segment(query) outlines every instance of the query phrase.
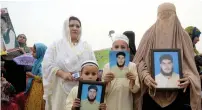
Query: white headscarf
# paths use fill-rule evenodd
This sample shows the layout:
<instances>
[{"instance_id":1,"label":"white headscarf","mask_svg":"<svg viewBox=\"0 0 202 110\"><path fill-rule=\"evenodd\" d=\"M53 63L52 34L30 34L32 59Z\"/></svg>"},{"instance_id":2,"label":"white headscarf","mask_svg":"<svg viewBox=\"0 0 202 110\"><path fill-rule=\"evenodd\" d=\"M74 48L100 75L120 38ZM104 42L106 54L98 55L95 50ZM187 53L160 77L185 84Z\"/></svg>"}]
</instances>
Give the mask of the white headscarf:
<instances>
[{"instance_id":1,"label":"white headscarf","mask_svg":"<svg viewBox=\"0 0 202 110\"><path fill-rule=\"evenodd\" d=\"M70 43L71 47L75 45L77 44L73 44L71 40L71 39L70 35L71 37L70 33L69 24L69 19L66 19L63 25L63 37L66 38L69 43ZM79 34L77 41L78 39L78 43L80 40L82 31L82 27L81 27L80 28L80 36ZM81 23L80 25L81 26Z\"/></svg>"}]
</instances>

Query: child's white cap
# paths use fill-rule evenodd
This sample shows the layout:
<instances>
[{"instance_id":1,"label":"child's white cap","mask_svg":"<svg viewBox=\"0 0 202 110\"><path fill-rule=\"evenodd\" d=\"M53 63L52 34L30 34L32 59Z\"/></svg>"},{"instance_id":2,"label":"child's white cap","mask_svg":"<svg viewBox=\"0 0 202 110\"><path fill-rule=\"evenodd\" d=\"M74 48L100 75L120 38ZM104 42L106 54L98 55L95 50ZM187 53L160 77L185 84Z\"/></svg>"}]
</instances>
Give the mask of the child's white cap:
<instances>
[{"instance_id":1,"label":"child's white cap","mask_svg":"<svg viewBox=\"0 0 202 110\"><path fill-rule=\"evenodd\" d=\"M119 35L116 35L113 41L113 43L118 40L120 40L124 41L128 44L129 44L129 40L126 35L122 34L117 34Z\"/></svg>"},{"instance_id":2,"label":"child's white cap","mask_svg":"<svg viewBox=\"0 0 202 110\"><path fill-rule=\"evenodd\" d=\"M92 65L90 66L96 66L99 70L99 66L96 61L92 60L87 60L83 62L81 66L81 70L86 66Z\"/></svg>"}]
</instances>

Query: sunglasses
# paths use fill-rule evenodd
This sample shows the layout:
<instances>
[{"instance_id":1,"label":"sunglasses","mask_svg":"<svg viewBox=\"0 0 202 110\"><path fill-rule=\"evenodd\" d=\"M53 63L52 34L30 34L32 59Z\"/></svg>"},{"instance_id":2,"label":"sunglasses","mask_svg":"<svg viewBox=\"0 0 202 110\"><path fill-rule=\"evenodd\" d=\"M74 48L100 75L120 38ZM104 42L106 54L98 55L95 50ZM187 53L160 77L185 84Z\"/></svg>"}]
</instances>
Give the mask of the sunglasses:
<instances>
[{"instance_id":1,"label":"sunglasses","mask_svg":"<svg viewBox=\"0 0 202 110\"><path fill-rule=\"evenodd\" d=\"M80 28L80 26L76 24L77 25L72 24L68 26L70 27L74 27L75 25L76 28Z\"/></svg>"}]
</instances>

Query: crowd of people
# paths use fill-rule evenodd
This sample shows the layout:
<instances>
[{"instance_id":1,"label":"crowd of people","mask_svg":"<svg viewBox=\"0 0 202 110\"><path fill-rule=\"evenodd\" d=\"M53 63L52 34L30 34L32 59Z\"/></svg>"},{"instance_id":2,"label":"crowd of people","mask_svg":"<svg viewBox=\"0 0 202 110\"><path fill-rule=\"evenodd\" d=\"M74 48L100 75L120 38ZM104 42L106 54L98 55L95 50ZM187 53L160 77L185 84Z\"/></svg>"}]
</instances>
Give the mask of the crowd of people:
<instances>
[{"instance_id":1,"label":"crowd of people","mask_svg":"<svg viewBox=\"0 0 202 110\"><path fill-rule=\"evenodd\" d=\"M170 3L164 3L158 6L157 18L156 22L145 32L139 45L136 51L135 42L135 34L131 31L127 31L120 35L116 35L111 48L112 51L128 51L130 54L130 61L128 67L128 71L126 71L120 66L121 73L116 73L112 72L108 63L104 66L101 81L106 83L106 89L103 103L99 104L95 103L84 103L88 105L95 104L86 108L81 106L81 99L78 98L78 81L71 75L80 72L80 80L98 81L99 65L98 65L93 51L90 44L86 41L81 41L82 33L82 25L79 18L72 16L65 21L63 27L63 38L54 42L51 46L47 47L42 43L35 43L33 47L29 48L26 44L27 39L24 34L21 34L16 38L20 46L20 51L24 54L31 53L36 60L32 67L28 66L21 66L16 64L11 60L7 60L5 55L1 57L2 62L1 77L1 109L4 110L75 110L79 107L83 110L93 110L97 107L101 110L184 110L201 110L201 90L202 68L202 55L197 50L195 45L199 40L201 32L197 27L191 26L183 28L177 16L174 4ZM182 71L183 77L179 80L180 84L178 85L181 89L172 91L168 90L156 91L157 84L152 76L151 63L151 49L180 49L182 65ZM97 90L95 87L91 87L89 90L93 88Z\"/></svg>"}]
</instances>

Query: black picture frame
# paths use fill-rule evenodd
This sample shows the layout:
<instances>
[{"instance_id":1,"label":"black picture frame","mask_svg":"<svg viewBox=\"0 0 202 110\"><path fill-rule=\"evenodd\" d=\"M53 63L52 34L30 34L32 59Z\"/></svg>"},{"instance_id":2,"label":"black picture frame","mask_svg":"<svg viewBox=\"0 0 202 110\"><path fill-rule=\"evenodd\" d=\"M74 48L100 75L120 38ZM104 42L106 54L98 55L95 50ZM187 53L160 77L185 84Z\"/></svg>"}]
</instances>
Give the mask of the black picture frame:
<instances>
[{"instance_id":1,"label":"black picture frame","mask_svg":"<svg viewBox=\"0 0 202 110\"><path fill-rule=\"evenodd\" d=\"M181 53L180 49L151 49L151 64L152 72L152 76L157 83L157 88L155 89L160 90L177 90L181 89L178 85L177 83L181 83L177 81L176 84L166 83L166 86L161 86L165 84L163 84L164 79L159 79L162 77L159 77L160 74L162 75L163 75L162 72L163 71L161 67L160 66L160 56L159 58L160 54L161 56L170 54L171 57L172 55L172 61L173 59L172 63L173 65L172 72L172 76L173 74L177 77L179 76L179 80L180 79L183 77L182 70L182 68ZM159 67L158 71L160 71L160 73L159 75L157 74L157 70L156 66L157 67L155 63L158 62L159 60ZM173 78L169 80L176 79L178 78L175 78L174 78L170 77ZM161 81L162 81L162 83L158 83ZM177 69L178 73L177 72L175 72ZM172 84L175 86L171 86ZM173 54L176 53L177 55ZM158 57L159 59L157 59ZM178 74L178 76L176 75ZM167 86L168 84L169 86ZM159 52L159 55L158 54ZM175 83L175 80L174 81Z\"/></svg>"},{"instance_id":2,"label":"black picture frame","mask_svg":"<svg viewBox=\"0 0 202 110\"><path fill-rule=\"evenodd\" d=\"M82 101L81 97L82 99L82 93L86 91L83 91L83 87L85 84L88 85L92 85L101 86L102 87L100 99L99 103L103 103L104 101L105 91L106 87L106 83L104 82L93 81L89 81L82 80L78 82L80 83L79 84L77 98L78 98ZM80 106L79 108L76 108L76 110L80 110Z\"/></svg>"}]
</instances>

